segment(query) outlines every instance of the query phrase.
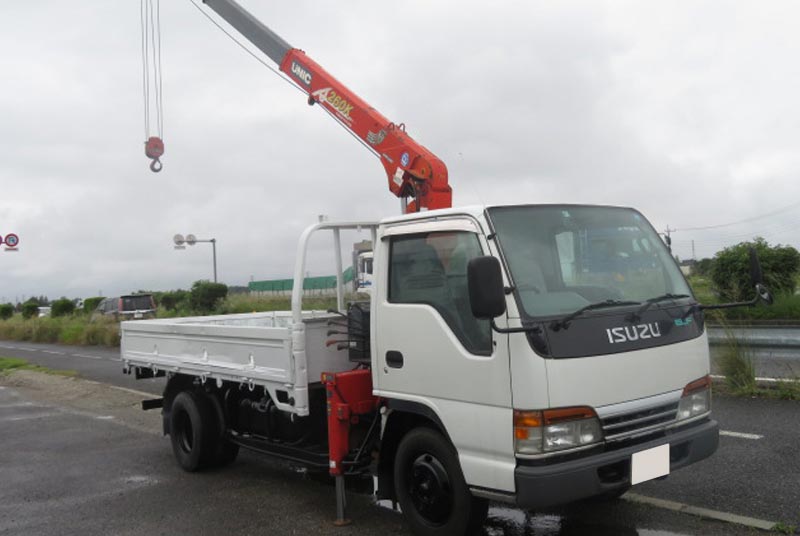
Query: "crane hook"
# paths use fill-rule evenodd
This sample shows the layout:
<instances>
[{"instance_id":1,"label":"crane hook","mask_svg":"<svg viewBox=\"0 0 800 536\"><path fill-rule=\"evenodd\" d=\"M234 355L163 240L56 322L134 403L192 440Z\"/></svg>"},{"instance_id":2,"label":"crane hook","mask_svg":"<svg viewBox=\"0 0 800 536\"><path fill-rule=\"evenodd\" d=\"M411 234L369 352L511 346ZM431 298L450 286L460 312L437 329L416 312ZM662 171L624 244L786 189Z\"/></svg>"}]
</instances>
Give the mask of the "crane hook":
<instances>
[{"instance_id":1,"label":"crane hook","mask_svg":"<svg viewBox=\"0 0 800 536\"><path fill-rule=\"evenodd\" d=\"M164 153L164 142L158 137L152 136L145 143L145 153L148 158L152 159L150 166L151 171L156 172L160 172L163 167L162 163L160 162L160 158Z\"/></svg>"}]
</instances>

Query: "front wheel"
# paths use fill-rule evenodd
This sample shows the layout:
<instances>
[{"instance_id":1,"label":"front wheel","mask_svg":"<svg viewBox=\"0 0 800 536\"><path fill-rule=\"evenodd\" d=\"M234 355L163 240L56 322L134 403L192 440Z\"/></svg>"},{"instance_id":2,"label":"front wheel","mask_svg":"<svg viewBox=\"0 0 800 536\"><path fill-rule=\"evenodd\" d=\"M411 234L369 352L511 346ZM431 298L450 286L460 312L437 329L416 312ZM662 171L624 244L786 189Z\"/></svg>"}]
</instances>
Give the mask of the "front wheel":
<instances>
[{"instance_id":1,"label":"front wheel","mask_svg":"<svg viewBox=\"0 0 800 536\"><path fill-rule=\"evenodd\" d=\"M422 536L459 536L477 534L487 516L488 504L486 500L473 497L466 485L454 447L439 433L429 428L419 428L411 431L403 437L397 451L394 468L394 479L398 501L415 534Z\"/></svg>"}]
</instances>

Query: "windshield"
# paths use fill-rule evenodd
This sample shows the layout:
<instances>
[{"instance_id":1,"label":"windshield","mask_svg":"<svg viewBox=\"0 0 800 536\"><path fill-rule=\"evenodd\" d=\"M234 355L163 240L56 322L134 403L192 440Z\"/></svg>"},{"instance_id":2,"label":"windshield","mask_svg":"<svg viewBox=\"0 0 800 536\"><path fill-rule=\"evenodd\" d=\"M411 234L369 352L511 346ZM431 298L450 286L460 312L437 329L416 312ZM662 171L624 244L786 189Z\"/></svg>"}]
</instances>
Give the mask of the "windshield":
<instances>
[{"instance_id":1,"label":"windshield","mask_svg":"<svg viewBox=\"0 0 800 536\"><path fill-rule=\"evenodd\" d=\"M122 296L122 311L149 310L153 308L152 296L148 295L140 295L136 296Z\"/></svg>"},{"instance_id":2,"label":"windshield","mask_svg":"<svg viewBox=\"0 0 800 536\"><path fill-rule=\"evenodd\" d=\"M635 210L627 208L588 206L547 205L543 206L518 206L489 208L488 213L498 237L498 242L509 267L522 312L529 316L549 316L569 313L590 304L606 300L622 300L640 302L669 293L691 295L691 291L668 250L650 224Z\"/></svg>"}]
</instances>

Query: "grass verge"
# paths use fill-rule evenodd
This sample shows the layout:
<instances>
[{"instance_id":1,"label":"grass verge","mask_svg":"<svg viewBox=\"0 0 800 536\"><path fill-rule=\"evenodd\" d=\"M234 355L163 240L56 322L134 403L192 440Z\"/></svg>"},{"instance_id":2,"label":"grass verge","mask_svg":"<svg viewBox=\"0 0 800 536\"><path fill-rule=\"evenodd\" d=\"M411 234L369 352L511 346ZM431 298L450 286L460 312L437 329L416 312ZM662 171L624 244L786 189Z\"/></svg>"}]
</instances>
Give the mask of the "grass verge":
<instances>
[{"instance_id":1,"label":"grass verge","mask_svg":"<svg viewBox=\"0 0 800 536\"><path fill-rule=\"evenodd\" d=\"M62 376L73 377L77 375L77 371L67 370L57 370L44 367L30 363L24 359L16 358L0 357L0 376L7 375L16 370L28 370Z\"/></svg>"},{"instance_id":2,"label":"grass verge","mask_svg":"<svg viewBox=\"0 0 800 536\"><path fill-rule=\"evenodd\" d=\"M785 400L800 401L800 381L785 381L770 385L759 385L749 390L740 390L732 389L724 382L715 382L713 387L714 391L714 396L759 398L777 400Z\"/></svg>"},{"instance_id":3,"label":"grass verge","mask_svg":"<svg viewBox=\"0 0 800 536\"><path fill-rule=\"evenodd\" d=\"M73 345L94 345L119 346L119 323L109 319L100 319L91 323L88 316L80 315L65 317L51 317L24 319L18 315L10 319L0 321L0 339L7 340L27 341L41 343L53 343Z\"/></svg>"}]
</instances>

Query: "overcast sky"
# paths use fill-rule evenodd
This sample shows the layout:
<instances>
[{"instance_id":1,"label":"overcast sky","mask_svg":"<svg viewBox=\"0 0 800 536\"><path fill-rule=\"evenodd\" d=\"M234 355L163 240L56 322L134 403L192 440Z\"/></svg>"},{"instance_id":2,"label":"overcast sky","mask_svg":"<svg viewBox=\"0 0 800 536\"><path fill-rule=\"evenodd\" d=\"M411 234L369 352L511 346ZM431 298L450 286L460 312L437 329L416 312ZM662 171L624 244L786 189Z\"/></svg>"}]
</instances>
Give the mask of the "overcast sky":
<instances>
[{"instance_id":1,"label":"overcast sky","mask_svg":"<svg viewBox=\"0 0 800 536\"><path fill-rule=\"evenodd\" d=\"M689 259L693 239L698 258L759 233L771 241L799 246L800 206L800 31L799 2L563 2L415 2L242 0L244 5L294 46L300 48L394 122L405 122L409 133L448 164L455 205L510 202L623 204L640 209L660 231L672 226L676 254ZM307 107L304 96L246 54L185 0L166 0L161 7L165 155L161 174L151 174L143 152L144 126L139 1L80 0L0 3L0 235L19 234L19 252L0 251L0 299L9 301L33 294L74 297L187 287L197 279L212 278L210 246L204 244L176 252L170 239L176 233L218 238L219 279L233 285L290 275L297 236L322 213L334 219L377 219L400 212L379 162L320 109ZM705 232L679 230L751 220ZM315 260L312 276L327 271Z\"/></svg>"}]
</instances>

